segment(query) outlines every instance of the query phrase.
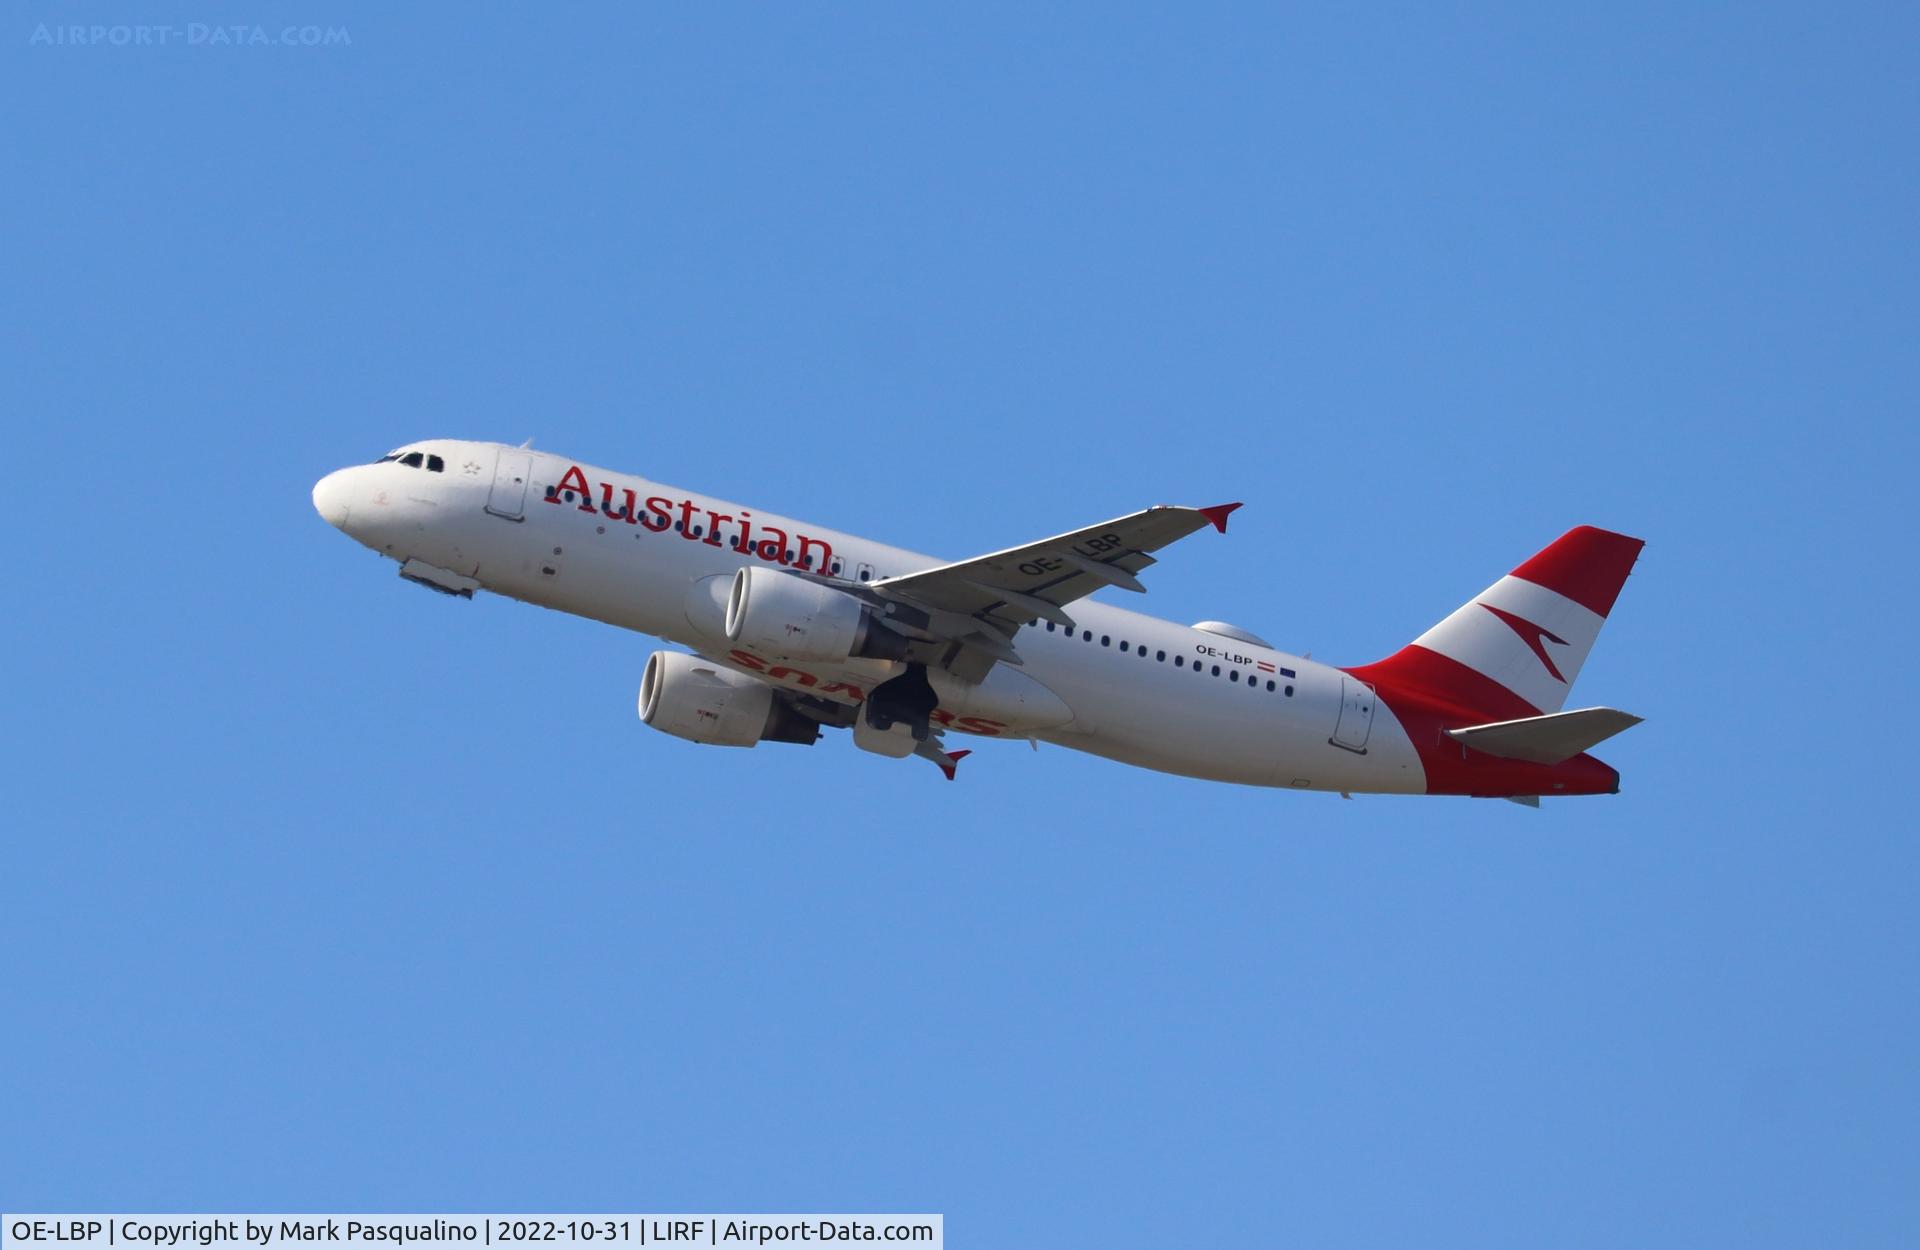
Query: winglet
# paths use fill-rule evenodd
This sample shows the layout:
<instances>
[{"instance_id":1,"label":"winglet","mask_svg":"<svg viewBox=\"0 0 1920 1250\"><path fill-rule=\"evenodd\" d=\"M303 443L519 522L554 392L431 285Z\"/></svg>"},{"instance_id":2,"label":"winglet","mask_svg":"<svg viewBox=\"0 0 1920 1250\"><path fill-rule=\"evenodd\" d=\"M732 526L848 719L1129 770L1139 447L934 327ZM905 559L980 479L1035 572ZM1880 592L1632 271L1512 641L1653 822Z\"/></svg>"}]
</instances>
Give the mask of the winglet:
<instances>
[{"instance_id":1,"label":"winglet","mask_svg":"<svg viewBox=\"0 0 1920 1250\"><path fill-rule=\"evenodd\" d=\"M964 749L947 753L946 762L939 765L947 780L952 781L956 779L957 766L960 760L973 752L969 749Z\"/></svg>"},{"instance_id":2,"label":"winglet","mask_svg":"<svg viewBox=\"0 0 1920 1250\"><path fill-rule=\"evenodd\" d=\"M1209 507L1200 508L1196 510L1204 517L1221 533L1226 533L1228 516L1243 505L1242 501Z\"/></svg>"}]
</instances>

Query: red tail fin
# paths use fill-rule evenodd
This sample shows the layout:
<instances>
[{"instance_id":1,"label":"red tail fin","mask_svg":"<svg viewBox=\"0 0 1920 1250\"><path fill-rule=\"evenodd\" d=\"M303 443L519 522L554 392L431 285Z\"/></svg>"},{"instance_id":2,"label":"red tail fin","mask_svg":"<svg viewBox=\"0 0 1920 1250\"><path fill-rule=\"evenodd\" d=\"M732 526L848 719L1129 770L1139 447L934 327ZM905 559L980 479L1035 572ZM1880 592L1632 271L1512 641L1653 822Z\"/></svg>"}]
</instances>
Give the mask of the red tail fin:
<instances>
[{"instance_id":1,"label":"red tail fin","mask_svg":"<svg viewBox=\"0 0 1920 1250\"><path fill-rule=\"evenodd\" d=\"M1395 691L1484 720L1511 719L1559 711L1644 545L1643 541L1585 525L1571 530L1394 655L1350 672L1390 697Z\"/></svg>"},{"instance_id":2,"label":"red tail fin","mask_svg":"<svg viewBox=\"0 0 1920 1250\"><path fill-rule=\"evenodd\" d=\"M1644 541L1586 525L1571 530L1514 570L1512 576L1552 590L1584 606L1603 619L1608 616L1643 547Z\"/></svg>"}]
</instances>

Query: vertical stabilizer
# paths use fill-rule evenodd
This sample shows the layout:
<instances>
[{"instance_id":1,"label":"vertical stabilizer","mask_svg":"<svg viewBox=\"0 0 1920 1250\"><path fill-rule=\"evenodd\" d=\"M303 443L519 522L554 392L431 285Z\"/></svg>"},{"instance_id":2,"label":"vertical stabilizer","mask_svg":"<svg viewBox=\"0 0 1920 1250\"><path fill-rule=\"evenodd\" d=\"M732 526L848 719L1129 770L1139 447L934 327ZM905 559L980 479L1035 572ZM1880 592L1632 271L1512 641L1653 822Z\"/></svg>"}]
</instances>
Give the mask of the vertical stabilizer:
<instances>
[{"instance_id":1,"label":"vertical stabilizer","mask_svg":"<svg viewBox=\"0 0 1920 1250\"><path fill-rule=\"evenodd\" d=\"M1644 544L1641 540L1583 525L1565 534L1388 659L1348 671L1384 690L1419 691L1442 703L1492 719L1511 719L1560 711Z\"/></svg>"}]
</instances>

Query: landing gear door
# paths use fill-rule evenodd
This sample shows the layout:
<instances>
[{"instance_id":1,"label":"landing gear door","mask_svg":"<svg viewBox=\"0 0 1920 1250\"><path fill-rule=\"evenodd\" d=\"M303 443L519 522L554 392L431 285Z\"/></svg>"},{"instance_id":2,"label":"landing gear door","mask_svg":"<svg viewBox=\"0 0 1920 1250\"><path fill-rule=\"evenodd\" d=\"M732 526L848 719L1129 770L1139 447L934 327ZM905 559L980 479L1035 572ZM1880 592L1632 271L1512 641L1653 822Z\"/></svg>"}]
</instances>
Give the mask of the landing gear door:
<instances>
[{"instance_id":1,"label":"landing gear door","mask_svg":"<svg viewBox=\"0 0 1920 1250\"><path fill-rule=\"evenodd\" d=\"M524 519L524 505L531 473L532 457L528 452L518 449L499 449L494 478L485 511L491 514L516 521Z\"/></svg>"},{"instance_id":2,"label":"landing gear door","mask_svg":"<svg viewBox=\"0 0 1920 1250\"><path fill-rule=\"evenodd\" d=\"M1375 693L1368 685L1342 674L1342 699L1334 735L1330 740L1332 744L1354 752L1364 754L1369 737L1375 702Z\"/></svg>"}]
</instances>

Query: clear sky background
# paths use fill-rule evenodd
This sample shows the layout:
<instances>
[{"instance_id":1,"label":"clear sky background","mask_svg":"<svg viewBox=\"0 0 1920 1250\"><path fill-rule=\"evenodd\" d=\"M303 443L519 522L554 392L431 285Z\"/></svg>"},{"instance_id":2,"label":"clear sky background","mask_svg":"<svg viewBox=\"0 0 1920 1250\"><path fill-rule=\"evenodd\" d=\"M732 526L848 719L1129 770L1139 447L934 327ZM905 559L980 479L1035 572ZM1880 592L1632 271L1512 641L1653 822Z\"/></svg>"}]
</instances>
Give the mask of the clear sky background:
<instances>
[{"instance_id":1,"label":"clear sky background","mask_svg":"<svg viewBox=\"0 0 1920 1250\"><path fill-rule=\"evenodd\" d=\"M161 3L11 6L1 30L0 397L11 461L0 956L0 1203L10 1210L939 1210L962 1246L1911 1246L1920 1240L1920 1005L1912 666L1920 19L1912 6L954 6L277 6L270 21L344 26L345 47L35 46L39 22L230 23L241 9ZM1225 539L1201 534L1163 555L1147 606L1180 621L1222 617L1336 664L1385 655L1574 523L1625 530L1650 544L1575 692L1649 718L1601 752L1625 774L1621 796L1544 804L1336 797L1208 786L1046 748L985 744L954 785L846 742L722 752L649 732L633 713L649 639L504 601L428 595L315 517L307 493L322 473L427 435L522 441L957 559L1158 502L1248 501Z\"/></svg>"}]
</instances>

